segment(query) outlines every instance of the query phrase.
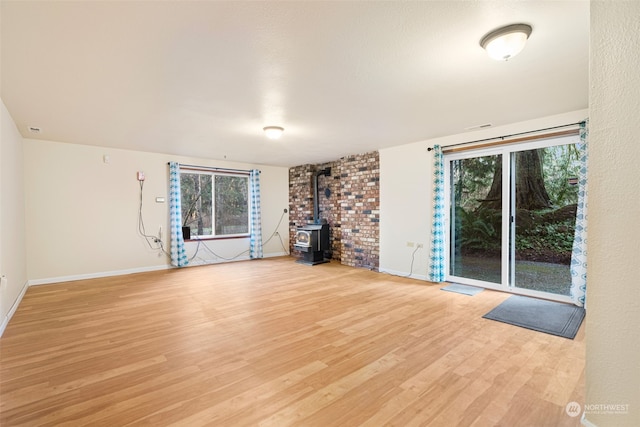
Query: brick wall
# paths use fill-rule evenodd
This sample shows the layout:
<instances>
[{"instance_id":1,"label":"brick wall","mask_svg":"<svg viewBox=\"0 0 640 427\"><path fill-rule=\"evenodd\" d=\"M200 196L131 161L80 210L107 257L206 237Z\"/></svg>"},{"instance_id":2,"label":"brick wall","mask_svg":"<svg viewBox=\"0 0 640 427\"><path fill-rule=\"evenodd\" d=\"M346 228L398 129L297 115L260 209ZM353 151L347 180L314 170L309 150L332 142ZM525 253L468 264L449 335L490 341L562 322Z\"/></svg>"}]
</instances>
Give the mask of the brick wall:
<instances>
[{"instance_id":1,"label":"brick wall","mask_svg":"<svg viewBox=\"0 0 640 427\"><path fill-rule=\"evenodd\" d=\"M331 162L317 165L301 165L289 169L289 187L290 221L289 225L290 239L290 249L292 254L296 254L293 245L295 241L295 232L298 227L313 223L313 178L316 172L331 166L331 176L318 176L319 200L319 218L328 222L330 229L330 235L332 259L340 261L341 248L340 217L340 162Z\"/></svg>"},{"instance_id":2,"label":"brick wall","mask_svg":"<svg viewBox=\"0 0 640 427\"><path fill-rule=\"evenodd\" d=\"M326 220L330 227L332 258L347 265L377 270L379 265L379 156L377 152L352 156L348 156L336 161L317 165L301 165L289 169L290 241L292 254L300 256L293 248L296 228L313 222L313 177L317 171L331 167L331 176L318 176L320 219Z\"/></svg>"},{"instance_id":3,"label":"brick wall","mask_svg":"<svg viewBox=\"0 0 640 427\"><path fill-rule=\"evenodd\" d=\"M364 154L349 156L341 159L341 180L342 198L341 202L342 246L342 264L370 269L378 271L379 262L379 152L373 152Z\"/></svg>"}]
</instances>

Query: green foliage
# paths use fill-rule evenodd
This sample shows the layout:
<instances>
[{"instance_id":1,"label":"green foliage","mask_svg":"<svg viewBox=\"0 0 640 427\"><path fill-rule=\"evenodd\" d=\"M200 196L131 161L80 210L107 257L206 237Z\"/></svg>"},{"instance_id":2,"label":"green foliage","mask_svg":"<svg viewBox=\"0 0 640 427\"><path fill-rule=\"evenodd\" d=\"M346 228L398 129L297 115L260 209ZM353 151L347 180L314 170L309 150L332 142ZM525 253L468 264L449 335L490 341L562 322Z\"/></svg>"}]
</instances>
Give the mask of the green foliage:
<instances>
[{"instance_id":1,"label":"green foliage","mask_svg":"<svg viewBox=\"0 0 640 427\"><path fill-rule=\"evenodd\" d=\"M541 149L541 155L543 163L543 171L546 189L551 199L553 206L558 207L577 203L578 193L578 186L569 184L569 178L577 178L580 166L579 161L579 152L574 144L555 146Z\"/></svg>"},{"instance_id":2,"label":"green foliage","mask_svg":"<svg viewBox=\"0 0 640 427\"><path fill-rule=\"evenodd\" d=\"M181 194L182 218L183 226L195 227L195 235L202 235L211 234L212 212L211 213L212 201L212 176L207 174L195 173L186 173L182 172L180 177L181 185Z\"/></svg>"},{"instance_id":3,"label":"green foliage","mask_svg":"<svg viewBox=\"0 0 640 427\"><path fill-rule=\"evenodd\" d=\"M215 235L248 233L248 178L243 176L224 175L205 173L190 173L182 172L181 177L181 190L182 218L183 226L191 227L192 235L199 236L212 235L215 227Z\"/></svg>"},{"instance_id":4,"label":"green foliage","mask_svg":"<svg viewBox=\"0 0 640 427\"><path fill-rule=\"evenodd\" d=\"M516 226L515 244L517 259L536 261L544 261L568 264L570 260L574 236L575 218L566 218L554 219L553 211L532 212L531 218L527 220L526 225ZM463 253L472 253L478 251L500 252L501 247L501 212L490 209L479 209L470 213L459 206L455 213L456 229L456 238L455 247Z\"/></svg>"},{"instance_id":5,"label":"green foliage","mask_svg":"<svg viewBox=\"0 0 640 427\"><path fill-rule=\"evenodd\" d=\"M499 250L501 243L501 216L500 212L490 209L479 209L473 212L468 212L464 209L460 207L456 209L456 219L458 242L460 248L475 250Z\"/></svg>"},{"instance_id":6,"label":"green foliage","mask_svg":"<svg viewBox=\"0 0 640 427\"><path fill-rule=\"evenodd\" d=\"M570 261L574 237L575 218L570 218L552 222L542 213L537 213L534 223L528 227L517 227L515 240L517 256L522 259L546 261L568 264Z\"/></svg>"},{"instance_id":7,"label":"green foliage","mask_svg":"<svg viewBox=\"0 0 640 427\"><path fill-rule=\"evenodd\" d=\"M574 235L575 209L571 215L571 207L577 203L578 185L572 185L570 179L578 177L579 165L579 154L575 145L570 144L537 149L537 156L520 156L521 161L530 157L540 160L542 167L542 176L530 177L537 180L534 184L542 186L548 195L552 208L542 210L518 209L516 222L517 228L515 240L516 255L519 259L567 263L570 259ZM455 205L455 213L452 217L456 227L454 247L459 251L501 251L501 209L491 209L487 201L491 188L501 169L501 157L496 155L456 160L451 163L452 185L452 199ZM526 164L516 168L516 174L527 170Z\"/></svg>"},{"instance_id":8,"label":"green foliage","mask_svg":"<svg viewBox=\"0 0 640 427\"><path fill-rule=\"evenodd\" d=\"M248 232L248 181L246 177L222 175L215 175L215 209L216 235L244 233Z\"/></svg>"},{"instance_id":9,"label":"green foliage","mask_svg":"<svg viewBox=\"0 0 640 427\"><path fill-rule=\"evenodd\" d=\"M579 164L579 154L575 144L569 144L536 149L542 162L543 185L550 198L553 208L577 203L578 185L570 185L569 178L578 178ZM501 156L493 155L457 160L452 162L453 194L456 200L456 205L461 206L468 210L475 210L480 206L480 202L486 199L493 182L495 170L501 167ZM525 170L528 168L522 167L518 170Z\"/></svg>"},{"instance_id":10,"label":"green foliage","mask_svg":"<svg viewBox=\"0 0 640 427\"><path fill-rule=\"evenodd\" d=\"M452 162L452 174L454 186L454 194L457 206L463 207L467 211L476 210L480 205L480 200L485 199L494 177L495 169L501 166L501 157L497 155L492 155L466 159L462 159Z\"/></svg>"}]
</instances>

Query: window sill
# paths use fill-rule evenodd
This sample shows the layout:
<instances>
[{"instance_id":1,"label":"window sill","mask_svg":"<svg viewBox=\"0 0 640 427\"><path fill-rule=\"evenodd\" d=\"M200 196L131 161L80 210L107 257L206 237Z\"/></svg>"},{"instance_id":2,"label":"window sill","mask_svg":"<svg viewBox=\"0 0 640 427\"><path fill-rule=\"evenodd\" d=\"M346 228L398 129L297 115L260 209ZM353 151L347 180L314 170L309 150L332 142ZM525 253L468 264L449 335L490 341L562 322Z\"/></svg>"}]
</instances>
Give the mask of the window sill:
<instances>
[{"instance_id":1,"label":"window sill","mask_svg":"<svg viewBox=\"0 0 640 427\"><path fill-rule=\"evenodd\" d=\"M216 240L243 239L251 238L250 237L249 233L245 235L223 236L198 237L189 239L184 239L185 243L186 242L211 241Z\"/></svg>"}]
</instances>

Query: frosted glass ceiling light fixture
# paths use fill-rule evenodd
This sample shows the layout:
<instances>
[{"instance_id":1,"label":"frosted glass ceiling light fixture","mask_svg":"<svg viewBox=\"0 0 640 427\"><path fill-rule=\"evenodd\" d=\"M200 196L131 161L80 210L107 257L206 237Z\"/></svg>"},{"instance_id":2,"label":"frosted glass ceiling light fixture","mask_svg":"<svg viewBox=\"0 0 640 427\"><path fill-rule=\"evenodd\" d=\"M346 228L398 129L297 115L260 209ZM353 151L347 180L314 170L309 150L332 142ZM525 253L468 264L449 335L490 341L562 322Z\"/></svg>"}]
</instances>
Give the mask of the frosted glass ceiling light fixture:
<instances>
[{"instance_id":1,"label":"frosted glass ceiling light fixture","mask_svg":"<svg viewBox=\"0 0 640 427\"><path fill-rule=\"evenodd\" d=\"M481 39L480 44L487 52L492 59L505 61L517 55L524 47L526 42L532 31L532 26L525 24L514 24L499 28L487 34Z\"/></svg>"},{"instance_id":2,"label":"frosted glass ceiling light fixture","mask_svg":"<svg viewBox=\"0 0 640 427\"><path fill-rule=\"evenodd\" d=\"M279 139L283 133L284 129L283 127L275 126L268 126L263 128L264 131L268 139Z\"/></svg>"}]
</instances>

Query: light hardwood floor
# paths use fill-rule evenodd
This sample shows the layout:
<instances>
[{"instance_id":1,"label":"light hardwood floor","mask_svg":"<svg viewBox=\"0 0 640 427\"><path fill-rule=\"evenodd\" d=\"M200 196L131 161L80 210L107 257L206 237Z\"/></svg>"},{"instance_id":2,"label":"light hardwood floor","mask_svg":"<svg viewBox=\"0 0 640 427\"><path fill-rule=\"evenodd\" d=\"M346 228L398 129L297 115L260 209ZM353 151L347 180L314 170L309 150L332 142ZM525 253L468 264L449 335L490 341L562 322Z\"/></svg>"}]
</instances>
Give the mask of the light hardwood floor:
<instances>
[{"instance_id":1,"label":"light hardwood floor","mask_svg":"<svg viewBox=\"0 0 640 427\"><path fill-rule=\"evenodd\" d=\"M564 413L569 401L584 402L584 322L574 341L481 318L510 295L486 290L473 297L441 291L439 285L329 263L310 267L295 263L293 258L285 257L30 287L0 342L0 425L122 426L126 425L299 426L578 426L579 420Z\"/></svg>"}]
</instances>

